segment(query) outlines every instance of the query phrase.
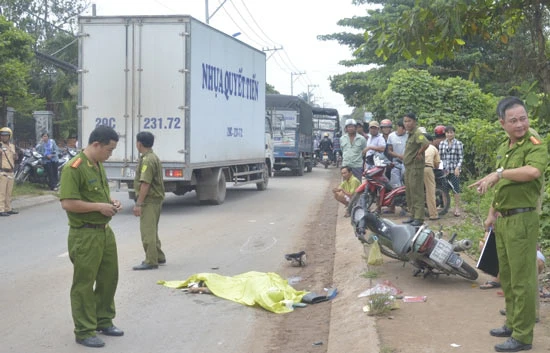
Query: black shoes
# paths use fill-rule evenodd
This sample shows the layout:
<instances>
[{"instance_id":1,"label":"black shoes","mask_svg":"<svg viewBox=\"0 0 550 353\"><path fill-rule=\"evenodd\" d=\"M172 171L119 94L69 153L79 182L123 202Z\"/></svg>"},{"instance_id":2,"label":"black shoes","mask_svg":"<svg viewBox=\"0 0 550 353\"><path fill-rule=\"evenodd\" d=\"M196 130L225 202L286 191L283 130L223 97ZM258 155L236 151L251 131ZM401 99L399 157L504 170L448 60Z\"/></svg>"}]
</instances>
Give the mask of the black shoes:
<instances>
[{"instance_id":1,"label":"black shoes","mask_svg":"<svg viewBox=\"0 0 550 353\"><path fill-rule=\"evenodd\" d=\"M18 214L19 212L15 210L11 209L13 210L8 211L7 213L11 215Z\"/></svg>"},{"instance_id":2,"label":"black shoes","mask_svg":"<svg viewBox=\"0 0 550 353\"><path fill-rule=\"evenodd\" d=\"M524 344L518 341L511 337L507 340L507 341L501 344L499 344L495 345L495 351L500 352L518 352L522 350L529 350L533 347L532 346L531 344Z\"/></svg>"},{"instance_id":3,"label":"black shoes","mask_svg":"<svg viewBox=\"0 0 550 353\"><path fill-rule=\"evenodd\" d=\"M166 259L162 260L158 260L158 263L161 264L166 264Z\"/></svg>"},{"instance_id":4,"label":"black shoes","mask_svg":"<svg viewBox=\"0 0 550 353\"><path fill-rule=\"evenodd\" d=\"M123 336L124 334L124 332L115 326L114 325L106 328L97 329L96 331L108 336Z\"/></svg>"},{"instance_id":5,"label":"black shoes","mask_svg":"<svg viewBox=\"0 0 550 353\"><path fill-rule=\"evenodd\" d=\"M89 337L82 339L80 339L76 338L76 342L87 347L91 347L98 348L102 347L106 344L100 338L96 336L91 336L93 337Z\"/></svg>"},{"instance_id":6,"label":"black shoes","mask_svg":"<svg viewBox=\"0 0 550 353\"><path fill-rule=\"evenodd\" d=\"M412 226L417 227L422 225L424 223L422 222L424 221L415 219L414 221L409 224Z\"/></svg>"},{"instance_id":7,"label":"black shoes","mask_svg":"<svg viewBox=\"0 0 550 353\"><path fill-rule=\"evenodd\" d=\"M490 330L490 335L496 337L511 337L513 331L507 327L506 326L502 326L502 327Z\"/></svg>"},{"instance_id":8,"label":"black shoes","mask_svg":"<svg viewBox=\"0 0 550 353\"><path fill-rule=\"evenodd\" d=\"M8 212L0 212L0 216L4 216L2 217L6 216L10 216L10 213Z\"/></svg>"},{"instance_id":9,"label":"black shoes","mask_svg":"<svg viewBox=\"0 0 550 353\"><path fill-rule=\"evenodd\" d=\"M413 218L410 218L404 221L401 222L404 224L410 223L414 222L414 219Z\"/></svg>"},{"instance_id":10,"label":"black shoes","mask_svg":"<svg viewBox=\"0 0 550 353\"><path fill-rule=\"evenodd\" d=\"M133 270L147 270L158 269L158 265L151 265L144 262L140 263L142 264L133 267Z\"/></svg>"}]
</instances>

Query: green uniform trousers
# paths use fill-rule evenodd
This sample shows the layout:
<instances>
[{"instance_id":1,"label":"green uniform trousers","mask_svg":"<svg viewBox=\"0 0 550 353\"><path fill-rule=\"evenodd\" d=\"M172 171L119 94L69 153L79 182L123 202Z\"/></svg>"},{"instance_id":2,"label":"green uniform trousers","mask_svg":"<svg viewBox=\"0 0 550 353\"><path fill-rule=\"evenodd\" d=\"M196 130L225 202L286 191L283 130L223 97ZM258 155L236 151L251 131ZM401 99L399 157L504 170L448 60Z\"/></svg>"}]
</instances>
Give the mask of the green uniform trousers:
<instances>
[{"instance_id":1,"label":"green uniform trousers","mask_svg":"<svg viewBox=\"0 0 550 353\"><path fill-rule=\"evenodd\" d=\"M153 202L148 201L142 205L140 220L140 229L142 242L146 257L145 262L150 265L157 265L159 261L164 262L166 259L165 255L161 249L161 243L158 234L158 225L163 201Z\"/></svg>"},{"instance_id":2,"label":"green uniform trousers","mask_svg":"<svg viewBox=\"0 0 550 353\"><path fill-rule=\"evenodd\" d=\"M113 325L112 320L115 316L115 309L114 298L118 281L118 263L116 242L113 230L108 226L104 229L70 228L68 240L69 257L73 265L73 281L70 293L72 313L75 329L76 338L81 339L94 336L96 329L109 327Z\"/></svg>"},{"instance_id":3,"label":"green uniform trousers","mask_svg":"<svg viewBox=\"0 0 550 353\"><path fill-rule=\"evenodd\" d=\"M495 223L496 244L499 263L499 272L502 288L505 295L506 314L506 326L513 330L512 337L525 344L532 344L536 315L536 303L538 294L537 286L536 247L539 231L539 216L535 210L531 212L521 213L507 217L499 217Z\"/></svg>"},{"instance_id":4,"label":"green uniform trousers","mask_svg":"<svg viewBox=\"0 0 550 353\"><path fill-rule=\"evenodd\" d=\"M425 212L425 203L424 180L424 165L420 167L406 166L405 173L406 199L408 209L412 218L422 221L424 220Z\"/></svg>"}]
</instances>

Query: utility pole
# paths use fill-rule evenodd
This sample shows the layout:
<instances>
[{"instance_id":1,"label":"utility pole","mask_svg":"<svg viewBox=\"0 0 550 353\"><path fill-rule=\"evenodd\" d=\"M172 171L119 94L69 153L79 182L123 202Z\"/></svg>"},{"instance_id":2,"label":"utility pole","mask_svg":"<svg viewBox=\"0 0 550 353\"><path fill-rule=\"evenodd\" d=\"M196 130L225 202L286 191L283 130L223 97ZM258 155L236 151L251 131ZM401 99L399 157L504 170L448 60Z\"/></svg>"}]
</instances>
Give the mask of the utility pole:
<instances>
[{"instance_id":1,"label":"utility pole","mask_svg":"<svg viewBox=\"0 0 550 353\"><path fill-rule=\"evenodd\" d=\"M307 91L308 103L312 103L312 96L310 88L311 86L311 88L320 87L316 84L312 85L307 85Z\"/></svg>"},{"instance_id":2,"label":"utility pole","mask_svg":"<svg viewBox=\"0 0 550 353\"><path fill-rule=\"evenodd\" d=\"M305 72L291 72L291 95L295 95L293 93L293 86L294 80L294 76L299 76L304 74L307 72L303 71Z\"/></svg>"},{"instance_id":3,"label":"utility pole","mask_svg":"<svg viewBox=\"0 0 550 353\"><path fill-rule=\"evenodd\" d=\"M281 46L279 47L268 48L270 47L261 48L263 49L261 50L265 52L272 51L272 52L266 59L266 63L272 55L278 50L282 50L284 48Z\"/></svg>"},{"instance_id":4,"label":"utility pole","mask_svg":"<svg viewBox=\"0 0 550 353\"><path fill-rule=\"evenodd\" d=\"M227 0L224 0L214 11L210 16L209 11L209 7L208 0L205 0L205 20L206 24L209 24L210 19L214 16L221 7L223 7L223 6Z\"/></svg>"}]
</instances>

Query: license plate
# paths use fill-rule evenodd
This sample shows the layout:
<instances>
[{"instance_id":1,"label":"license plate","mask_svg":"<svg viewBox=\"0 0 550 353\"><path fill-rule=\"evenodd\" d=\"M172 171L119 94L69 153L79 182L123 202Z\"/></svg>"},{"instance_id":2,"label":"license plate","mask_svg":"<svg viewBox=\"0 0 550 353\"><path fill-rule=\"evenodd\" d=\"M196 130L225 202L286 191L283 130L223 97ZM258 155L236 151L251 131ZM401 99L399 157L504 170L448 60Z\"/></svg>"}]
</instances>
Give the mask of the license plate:
<instances>
[{"instance_id":1,"label":"license plate","mask_svg":"<svg viewBox=\"0 0 550 353\"><path fill-rule=\"evenodd\" d=\"M451 244L445 241L439 240L438 240L436 245L431 253L429 257L433 260L441 264L444 264L452 253L453 253L453 248Z\"/></svg>"},{"instance_id":2,"label":"license plate","mask_svg":"<svg viewBox=\"0 0 550 353\"><path fill-rule=\"evenodd\" d=\"M457 254L453 252L449 257L447 260L447 264L456 268L457 268L461 267L463 263L463 259Z\"/></svg>"},{"instance_id":3,"label":"license plate","mask_svg":"<svg viewBox=\"0 0 550 353\"><path fill-rule=\"evenodd\" d=\"M126 168L126 173L125 177L130 178L134 178L135 176L135 170L131 168Z\"/></svg>"}]
</instances>

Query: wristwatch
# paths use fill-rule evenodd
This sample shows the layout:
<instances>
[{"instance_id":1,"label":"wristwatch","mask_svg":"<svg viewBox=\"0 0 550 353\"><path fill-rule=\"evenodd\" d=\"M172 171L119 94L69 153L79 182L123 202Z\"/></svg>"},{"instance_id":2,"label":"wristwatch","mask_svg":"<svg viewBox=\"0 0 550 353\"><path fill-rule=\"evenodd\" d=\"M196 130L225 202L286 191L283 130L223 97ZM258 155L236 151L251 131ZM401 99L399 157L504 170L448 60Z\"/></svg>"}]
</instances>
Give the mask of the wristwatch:
<instances>
[{"instance_id":1,"label":"wristwatch","mask_svg":"<svg viewBox=\"0 0 550 353\"><path fill-rule=\"evenodd\" d=\"M498 176L499 179L502 179L503 175L504 168L502 167L501 167L497 169L496 172Z\"/></svg>"}]
</instances>

